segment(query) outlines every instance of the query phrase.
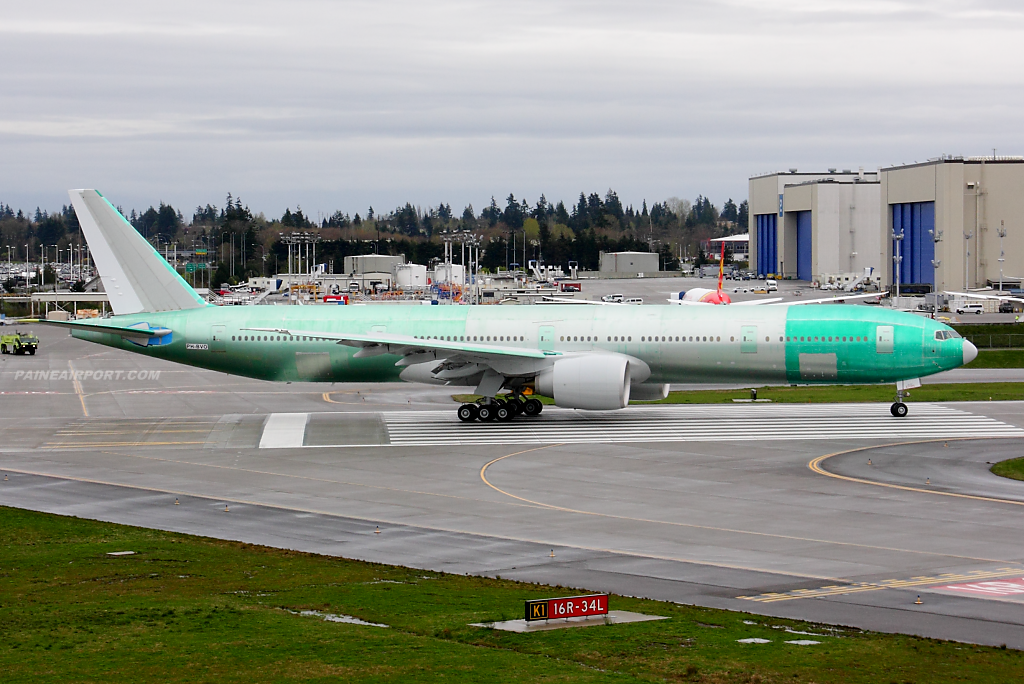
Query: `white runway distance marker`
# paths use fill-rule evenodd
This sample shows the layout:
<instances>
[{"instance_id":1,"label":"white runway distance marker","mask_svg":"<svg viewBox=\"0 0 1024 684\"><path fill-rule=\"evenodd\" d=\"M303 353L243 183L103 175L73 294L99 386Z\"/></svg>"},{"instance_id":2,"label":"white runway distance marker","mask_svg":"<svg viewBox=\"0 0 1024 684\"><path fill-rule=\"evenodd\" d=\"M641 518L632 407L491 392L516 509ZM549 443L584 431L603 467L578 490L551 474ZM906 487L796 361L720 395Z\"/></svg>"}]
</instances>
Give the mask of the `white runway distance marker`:
<instances>
[{"instance_id":1,"label":"white runway distance marker","mask_svg":"<svg viewBox=\"0 0 1024 684\"><path fill-rule=\"evenodd\" d=\"M309 417L309 413L276 413L270 414L264 426L260 442L259 448L287 448L302 447L304 438L305 430Z\"/></svg>"},{"instance_id":2,"label":"white runway distance marker","mask_svg":"<svg viewBox=\"0 0 1024 684\"><path fill-rule=\"evenodd\" d=\"M1024 437L1024 430L988 417L937 404L915 403L909 417L894 420L885 404L804 404L664 406L633 407L619 412L585 412L549 407L537 418L520 417L511 422L462 423L445 411L379 412L387 428L386 446L505 445L568 443L644 443L848 439L926 439L964 437ZM287 443L278 443L283 438L267 434L285 416L302 416L306 414L273 414L267 423L260 446L303 446L298 421L288 423L291 437ZM382 444L305 444L309 447L382 446ZM338 422L358 414L336 414Z\"/></svg>"}]
</instances>

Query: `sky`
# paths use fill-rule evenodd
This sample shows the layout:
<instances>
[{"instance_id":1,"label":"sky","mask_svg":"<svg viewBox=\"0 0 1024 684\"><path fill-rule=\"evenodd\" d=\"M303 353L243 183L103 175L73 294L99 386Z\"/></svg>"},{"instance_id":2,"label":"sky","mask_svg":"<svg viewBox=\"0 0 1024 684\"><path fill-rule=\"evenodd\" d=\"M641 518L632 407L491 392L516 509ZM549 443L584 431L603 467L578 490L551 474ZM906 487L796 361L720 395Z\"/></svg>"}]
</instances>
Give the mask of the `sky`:
<instances>
[{"instance_id":1,"label":"sky","mask_svg":"<svg viewBox=\"0 0 1024 684\"><path fill-rule=\"evenodd\" d=\"M580 193L616 191L626 205L705 195L717 204L746 198L749 176L784 169L875 168L949 154L1024 154L1024 3L1007 0L681 0L497 2L406 0L359 2L177 0L172 3L38 0L7 4L0 20L0 202L29 210L67 204L67 188L94 187L125 209L167 202L189 215L198 204L223 205L227 192L271 218L299 205L308 216L390 210L408 201L424 207L448 202L457 215L471 202L477 213L495 196L573 202Z\"/></svg>"}]
</instances>

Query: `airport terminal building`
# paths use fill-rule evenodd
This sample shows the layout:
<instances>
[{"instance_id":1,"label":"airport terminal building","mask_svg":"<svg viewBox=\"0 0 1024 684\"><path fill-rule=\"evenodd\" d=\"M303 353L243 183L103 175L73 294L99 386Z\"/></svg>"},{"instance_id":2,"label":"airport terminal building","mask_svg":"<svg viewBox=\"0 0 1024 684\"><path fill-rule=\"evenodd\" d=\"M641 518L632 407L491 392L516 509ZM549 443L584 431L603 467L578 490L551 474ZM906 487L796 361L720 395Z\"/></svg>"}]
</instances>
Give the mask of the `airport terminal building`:
<instances>
[{"instance_id":1,"label":"airport terminal building","mask_svg":"<svg viewBox=\"0 0 1024 684\"><path fill-rule=\"evenodd\" d=\"M867 266L875 269L884 285L927 285L932 291L980 287L1002 281L1018 286L1023 269L1019 265L1024 257L1024 157L941 157L921 163L888 167L872 172L830 169L827 173L800 173L796 169L749 178L751 266L760 274L775 273L782 277L821 282L838 274L862 273Z\"/></svg>"}]
</instances>

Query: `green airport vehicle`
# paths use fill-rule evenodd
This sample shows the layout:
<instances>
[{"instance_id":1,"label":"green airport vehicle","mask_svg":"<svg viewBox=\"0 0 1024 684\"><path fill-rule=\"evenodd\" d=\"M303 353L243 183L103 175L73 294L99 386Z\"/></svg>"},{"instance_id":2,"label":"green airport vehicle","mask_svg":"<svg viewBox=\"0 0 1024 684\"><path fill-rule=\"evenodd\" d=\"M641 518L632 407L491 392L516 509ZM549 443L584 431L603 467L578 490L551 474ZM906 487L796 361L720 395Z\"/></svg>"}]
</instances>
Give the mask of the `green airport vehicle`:
<instances>
[{"instance_id":1,"label":"green airport vehicle","mask_svg":"<svg viewBox=\"0 0 1024 684\"><path fill-rule=\"evenodd\" d=\"M0 335L0 353L7 354L24 354L35 355L39 342L38 337L29 332L15 331L17 332Z\"/></svg>"}]
</instances>

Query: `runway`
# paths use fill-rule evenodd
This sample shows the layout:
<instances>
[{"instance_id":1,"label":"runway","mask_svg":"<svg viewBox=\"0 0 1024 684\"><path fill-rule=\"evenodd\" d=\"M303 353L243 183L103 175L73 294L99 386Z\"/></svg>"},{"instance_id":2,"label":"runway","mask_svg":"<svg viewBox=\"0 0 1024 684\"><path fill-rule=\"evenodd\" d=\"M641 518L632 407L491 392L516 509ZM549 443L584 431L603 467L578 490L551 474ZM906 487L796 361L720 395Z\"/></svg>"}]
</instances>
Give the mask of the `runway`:
<instances>
[{"instance_id":1,"label":"runway","mask_svg":"<svg viewBox=\"0 0 1024 684\"><path fill-rule=\"evenodd\" d=\"M0 463L10 480L0 483L0 504L431 569L505 577L877 629L1024 648L1024 606L994 591L1024 577L1024 485L988 474L986 462L1020 453L1024 447L1024 402L914 404L905 420L891 418L887 405L741 405L636 407L610 415L546 409L536 423L460 424L444 387L271 385L176 367L92 346L45 330L39 356L4 358L0 378L6 411L0 416ZM17 370L68 368L160 371L157 377L130 383L104 379L13 382Z\"/></svg>"}]
</instances>

